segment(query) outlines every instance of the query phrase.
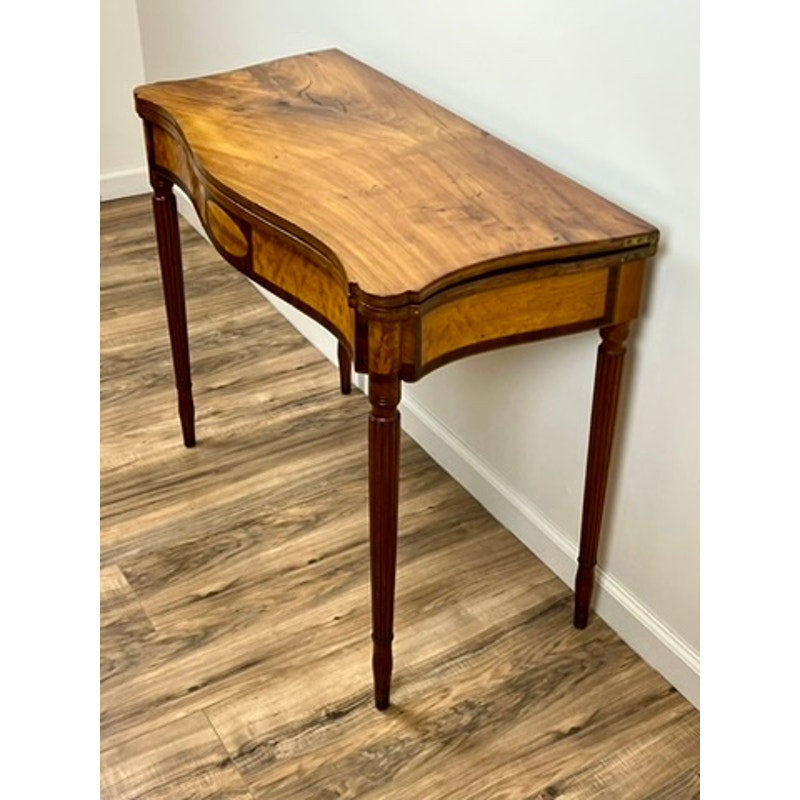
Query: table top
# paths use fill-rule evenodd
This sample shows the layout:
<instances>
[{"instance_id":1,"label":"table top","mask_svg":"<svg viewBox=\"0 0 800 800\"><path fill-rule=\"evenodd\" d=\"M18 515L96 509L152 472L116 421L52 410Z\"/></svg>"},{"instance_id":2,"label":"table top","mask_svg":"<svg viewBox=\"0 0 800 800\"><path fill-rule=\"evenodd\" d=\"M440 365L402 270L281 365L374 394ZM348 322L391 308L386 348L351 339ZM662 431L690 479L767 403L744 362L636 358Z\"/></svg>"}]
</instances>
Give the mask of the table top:
<instances>
[{"instance_id":1,"label":"table top","mask_svg":"<svg viewBox=\"0 0 800 800\"><path fill-rule=\"evenodd\" d=\"M361 295L421 301L448 286L521 266L549 265L655 247L659 232L651 225L390 78L336 49L295 56L207 77L152 84L135 89L137 112L183 141L194 171L223 196L325 254L340 266L347 280Z\"/></svg>"}]
</instances>

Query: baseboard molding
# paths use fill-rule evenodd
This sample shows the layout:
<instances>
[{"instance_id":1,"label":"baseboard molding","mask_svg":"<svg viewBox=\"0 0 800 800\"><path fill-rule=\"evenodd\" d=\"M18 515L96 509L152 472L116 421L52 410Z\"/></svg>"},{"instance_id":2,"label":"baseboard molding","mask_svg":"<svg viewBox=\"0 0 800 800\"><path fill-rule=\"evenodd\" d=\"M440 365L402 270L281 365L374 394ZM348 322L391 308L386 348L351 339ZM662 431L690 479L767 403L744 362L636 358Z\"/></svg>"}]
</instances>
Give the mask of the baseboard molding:
<instances>
[{"instance_id":1,"label":"baseboard molding","mask_svg":"<svg viewBox=\"0 0 800 800\"><path fill-rule=\"evenodd\" d=\"M100 178L100 197L102 201L148 193L150 189L146 167L139 167L130 169L103 173Z\"/></svg>"},{"instance_id":2,"label":"baseboard molding","mask_svg":"<svg viewBox=\"0 0 800 800\"><path fill-rule=\"evenodd\" d=\"M515 535L562 580L569 586L573 585L578 548L547 519L545 515L526 498L519 494L473 451L411 397L405 396L401 406L403 428L429 455L473 496L505 527ZM695 706L699 708L700 688L699 654L612 576L598 568L593 609L632 649L663 676Z\"/></svg>"},{"instance_id":3,"label":"baseboard molding","mask_svg":"<svg viewBox=\"0 0 800 800\"><path fill-rule=\"evenodd\" d=\"M515 490L465 443L452 434L446 425L415 400L412 387L401 401L402 427L429 455L562 580L571 588L576 567L577 546L549 521L543 512ZM700 655L665 624L631 592L612 576L598 568L593 609L629 646L699 709L700 693ZM326 329L261 287L253 284L281 314L335 365L337 361L336 340ZM207 239L206 234L192 205L181 192L177 192L179 212ZM368 385L364 375L355 375L353 385L366 393Z\"/></svg>"}]
</instances>

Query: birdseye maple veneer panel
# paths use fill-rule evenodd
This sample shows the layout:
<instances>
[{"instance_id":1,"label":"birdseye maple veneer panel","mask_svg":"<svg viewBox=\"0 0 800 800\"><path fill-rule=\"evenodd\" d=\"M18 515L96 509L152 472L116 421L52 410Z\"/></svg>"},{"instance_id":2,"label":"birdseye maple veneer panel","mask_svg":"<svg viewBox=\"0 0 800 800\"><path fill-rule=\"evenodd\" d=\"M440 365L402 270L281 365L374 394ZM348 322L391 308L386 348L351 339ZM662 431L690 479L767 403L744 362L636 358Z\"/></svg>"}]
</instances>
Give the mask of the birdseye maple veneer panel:
<instances>
[{"instance_id":1,"label":"birdseye maple veneer panel","mask_svg":"<svg viewBox=\"0 0 800 800\"><path fill-rule=\"evenodd\" d=\"M541 267L478 282L484 286L467 287L461 292L453 290L421 318L421 361L425 366L468 347L524 334L534 328L539 331L584 323L598 324L603 318L607 303L609 268L596 268L564 276L563 271L553 275Z\"/></svg>"}]
</instances>

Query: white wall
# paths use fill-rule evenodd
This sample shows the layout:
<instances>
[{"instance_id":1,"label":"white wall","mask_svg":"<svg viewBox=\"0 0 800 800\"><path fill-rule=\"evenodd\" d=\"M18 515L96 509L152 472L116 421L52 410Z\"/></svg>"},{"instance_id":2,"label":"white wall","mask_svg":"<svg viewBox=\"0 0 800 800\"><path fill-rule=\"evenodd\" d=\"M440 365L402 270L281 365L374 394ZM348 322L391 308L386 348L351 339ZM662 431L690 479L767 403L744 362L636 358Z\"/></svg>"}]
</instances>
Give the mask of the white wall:
<instances>
[{"instance_id":1,"label":"white wall","mask_svg":"<svg viewBox=\"0 0 800 800\"><path fill-rule=\"evenodd\" d=\"M657 225L662 233L661 253L653 266L643 318L636 324L612 483L609 492L596 610L639 652L696 704L699 697L699 452L698 7L692 0L657 3L634 0L526 0L455 0L390 2L386 0L298 0L279 2L192 0L138 0L146 80L195 75L333 45L373 65ZM407 430L570 585L575 568L596 334L590 333L481 355L455 363L404 389L404 424ZM332 358L331 337L295 314L291 317Z\"/></svg>"},{"instance_id":2,"label":"white wall","mask_svg":"<svg viewBox=\"0 0 800 800\"><path fill-rule=\"evenodd\" d=\"M135 112L132 91L135 86L144 82L144 70L135 0L102 0L100 5L101 109L100 193L103 200L147 191L146 164L141 123Z\"/></svg>"}]
</instances>

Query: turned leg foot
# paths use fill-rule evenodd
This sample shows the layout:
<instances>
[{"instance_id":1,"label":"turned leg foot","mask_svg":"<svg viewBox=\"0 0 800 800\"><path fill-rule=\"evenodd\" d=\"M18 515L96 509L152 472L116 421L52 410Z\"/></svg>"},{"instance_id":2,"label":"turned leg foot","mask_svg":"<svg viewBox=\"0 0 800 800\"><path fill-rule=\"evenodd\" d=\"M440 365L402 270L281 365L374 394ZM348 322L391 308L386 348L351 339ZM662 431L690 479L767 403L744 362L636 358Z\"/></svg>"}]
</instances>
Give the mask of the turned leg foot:
<instances>
[{"instance_id":1,"label":"turned leg foot","mask_svg":"<svg viewBox=\"0 0 800 800\"><path fill-rule=\"evenodd\" d=\"M389 706L392 658L393 617L397 543L400 421L397 405L400 398L400 385L398 376L370 375L369 392L371 407L369 422L369 494L371 589L372 597L374 694L376 707L382 711Z\"/></svg>"},{"instance_id":2,"label":"turned leg foot","mask_svg":"<svg viewBox=\"0 0 800 800\"><path fill-rule=\"evenodd\" d=\"M157 174L150 174L153 188L153 209L163 290L164 294L176 387L178 396L178 406L184 444L187 448L195 446L194 408L191 385L188 339L179 231L176 204L171 182Z\"/></svg>"}]
</instances>

